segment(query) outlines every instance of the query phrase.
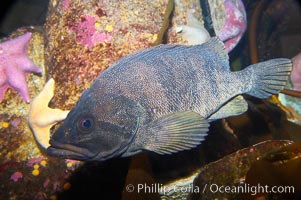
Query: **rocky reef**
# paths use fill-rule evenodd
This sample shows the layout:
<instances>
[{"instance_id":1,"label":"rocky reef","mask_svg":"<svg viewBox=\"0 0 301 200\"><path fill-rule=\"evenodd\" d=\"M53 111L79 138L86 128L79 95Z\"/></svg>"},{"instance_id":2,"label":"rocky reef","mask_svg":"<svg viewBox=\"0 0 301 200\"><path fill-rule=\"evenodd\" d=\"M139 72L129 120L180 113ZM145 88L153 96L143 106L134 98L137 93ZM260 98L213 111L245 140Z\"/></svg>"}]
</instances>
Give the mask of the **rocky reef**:
<instances>
[{"instance_id":1,"label":"rocky reef","mask_svg":"<svg viewBox=\"0 0 301 200\"><path fill-rule=\"evenodd\" d=\"M151 47L162 24L163 16L166 7L167 1L152 1L145 7L145 2L137 1L123 1L119 2L107 1L95 1L91 0L81 1L73 0L75 1L51 1L49 7L49 12L45 26L45 62L48 78L52 77L56 81L57 85L53 102L56 107L67 109L71 109L83 90L89 87L95 78L112 63L120 58L133 52L144 48Z\"/></svg>"}]
</instances>

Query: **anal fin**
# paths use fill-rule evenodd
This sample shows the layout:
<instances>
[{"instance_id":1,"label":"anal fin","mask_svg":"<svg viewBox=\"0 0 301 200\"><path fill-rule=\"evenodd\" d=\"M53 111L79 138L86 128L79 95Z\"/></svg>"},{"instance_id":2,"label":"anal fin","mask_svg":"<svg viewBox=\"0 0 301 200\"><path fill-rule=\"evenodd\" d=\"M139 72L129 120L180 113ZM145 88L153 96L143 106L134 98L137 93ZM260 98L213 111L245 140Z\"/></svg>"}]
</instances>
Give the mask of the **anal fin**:
<instances>
[{"instance_id":1,"label":"anal fin","mask_svg":"<svg viewBox=\"0 0 301 200\"><path fill-rule=\"evenodd\" d=\"M228 102L220 108L214 113L209 117L209 120L215 120L232 116L236 116L241 114L247 111L248 107L248 105L247 103L241 95L239 95L237 96Z\"/></svg>"},{"instance_id":2,"label":"anal fin","mask_svg":"<svg viewBox=\"0 0 301 200\"><path fill-rule=\"evenodd\" d=\"M207 135L209 124L203 117L196 113L192 111L182 111L163 116L156 120L150 123L143 128L148 139L145 143L143 148L160 154L169 154L193 148L200 144L204 140L206 135Z\"/></svg>"}]
</instances>

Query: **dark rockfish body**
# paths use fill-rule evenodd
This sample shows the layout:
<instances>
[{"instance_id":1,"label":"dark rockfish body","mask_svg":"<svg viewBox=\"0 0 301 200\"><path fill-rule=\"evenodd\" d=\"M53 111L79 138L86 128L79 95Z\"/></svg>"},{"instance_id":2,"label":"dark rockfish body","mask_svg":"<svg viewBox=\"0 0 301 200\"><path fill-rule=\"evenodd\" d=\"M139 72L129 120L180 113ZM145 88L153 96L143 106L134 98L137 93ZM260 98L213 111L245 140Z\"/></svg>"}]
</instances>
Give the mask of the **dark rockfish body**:
<instances>
[{"instance_id":1,"label":"dark rockfish body","mask_svg":"<svg viewBox=\"0 0 301 200\"><path fill-rule=\"evenodd\" d=\"M50 141L51 146L46 151L51 155L66 158L82 160L104 160L119 156L131 156L143 150L147 150L162 154L168 154L195 147L201 143L207 134L210 121L235 115L239 115L247 110L247 104L240 94L245 93L260 98L266 98L282 90L290 74L292 65L290 60L282 58L270 60L252 65L241 71L235 72L230 71L228 56L221 41L213 37L209 42L201 45L190 46L174 45L161 45L134 53L116 62L99 76L88 90L84 91L78 103L52 137Z\"/></svg>"}]
</instances>

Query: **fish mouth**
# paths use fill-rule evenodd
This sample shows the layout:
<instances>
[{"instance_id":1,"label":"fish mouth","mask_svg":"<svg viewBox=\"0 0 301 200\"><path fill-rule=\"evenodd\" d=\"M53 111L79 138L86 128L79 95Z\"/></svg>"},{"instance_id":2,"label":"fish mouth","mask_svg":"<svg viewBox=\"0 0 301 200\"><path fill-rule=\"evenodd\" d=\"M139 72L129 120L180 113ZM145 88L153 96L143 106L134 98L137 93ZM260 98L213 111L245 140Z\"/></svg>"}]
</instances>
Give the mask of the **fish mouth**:
<instances>
[{"instance_id":1,"label":"fish mouth","mask_svg":"<svg viewBox=\"0 0 301 200\"><path fill-rule=\"evenodd\" d=\"M64 144L51 139L49 143L50 143L51 147L50 145L46 150L47 154L51 156L57 157L65 159L72 159L84 161L84 160L88 160L94 157L95 155L95 153L93 153L88 150L87 149L72 145L73 144Z\"/></svg>"}]
</instances>

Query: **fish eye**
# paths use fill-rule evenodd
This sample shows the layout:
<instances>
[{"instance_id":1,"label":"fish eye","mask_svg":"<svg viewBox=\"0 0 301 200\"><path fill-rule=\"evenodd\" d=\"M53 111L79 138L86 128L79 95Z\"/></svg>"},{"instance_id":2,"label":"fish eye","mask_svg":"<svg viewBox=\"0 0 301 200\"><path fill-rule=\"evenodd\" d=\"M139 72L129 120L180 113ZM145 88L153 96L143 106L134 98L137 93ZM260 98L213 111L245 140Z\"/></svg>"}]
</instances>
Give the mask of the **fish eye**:
<instances>
[{"instance_id":1,"label":"fish eye","mask_svg":"<svg viewBox=\"0 0 301 200\"><path fill-rule=\"evenodd\" d=\"M87 116L83 117L78 120L78 124L77 125L78 129L83 132L90 132L93 128L94 122L92 117L88 117Z\"/></svg>"},{"instance_id":2,"label":"fish eye","mask_svg":"<svg viewBox=\"0 0 301 200\"><path fill-rule=\"evenodd\" d=\"M90 128L91 126L91 120L89 119L85 119L81 121L83 127L86 128Z\"/></svg>"}]
</instances>

